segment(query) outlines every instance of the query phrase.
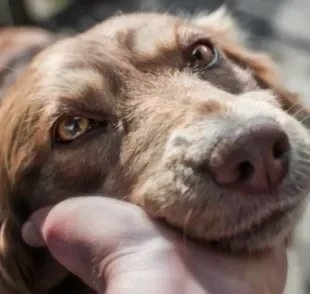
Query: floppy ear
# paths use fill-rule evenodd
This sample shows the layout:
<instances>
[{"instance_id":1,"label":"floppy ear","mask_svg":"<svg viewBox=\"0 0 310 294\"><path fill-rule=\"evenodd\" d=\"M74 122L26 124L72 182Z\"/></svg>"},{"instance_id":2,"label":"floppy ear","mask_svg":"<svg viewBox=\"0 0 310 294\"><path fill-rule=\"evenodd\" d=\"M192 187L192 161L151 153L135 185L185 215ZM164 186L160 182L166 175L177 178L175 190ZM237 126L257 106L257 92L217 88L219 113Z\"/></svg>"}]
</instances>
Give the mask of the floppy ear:
<instances>
[{"instance_id":1,"label":"floppy ear","mask_svg":"<svg viewBox=\"0 0 310 294\"><path fill-rule=\"evenodd\" d=\"M21 237L20 231L9 209L9 198L13 195L10 195L10 188L7 174L5 169L5 165L0 153L0 293L7 294L15 294L20 293L27 294L31 294L28 288L31 285L27 284L31 281L29 274L31 274L30 268L31 262L28 250Z\"/></svg>"},{"instance_id":2,"label":"floppy ear","mask_svg":"<svg viewBox=\"0 0 310 294\"><path fill-rule=\"evenodd\" d=\"M195 24L206 29L210 38L224 53L228 57L241 66L251 70L261 87L267 89L271 89L276 96L283 109L295 117L300 121L308 128L310 128L310 109L304 106L300 99L298 94L292 92L284 86L284 84L275 66L275 62L265 53L255 52L245 47L246 43L246 34L241 30L233 17L228 12L224 5L223 7L212 13L197 15L193 20Z\"/></svg>"},{"instance_id":3,"label":"floppy ear","mask_svg":"<svg viewBox=\"0 0 310 294\"><path fill-rule=\"evenodd\" d=\"M9 89L31 61L33 57L45 48L59 40L63 39L66 35L55 34L39 28L25 27L9 27L0 29L0 102L7 93Z\"/></svg>"},{"instance_id":4,"label":"floppy ear","mask_svg":"<svg viewBox=\"0 0 310 294\"><path fill-rule=\"evenodd\" d=\"M23 189L18 183L14 183L19 180L16 177L20 164L24 158L30 158L26 151L18 155L13 156L16 145L19 142L16 136L16 128L13 126L20 124L20 117L17 109L11 109L10 99L8 103L3 103L0 108L0 125L5 126L0 133L0 293L9 294L32 294L28 289L31 289L33 265L32 255L31 253L32 249L23 242L21 235L21 219L18 218L27 207L20 201L19 193L15 188ZM14 165L12 161L17 161Z\"/></svg>"}]
</instances>

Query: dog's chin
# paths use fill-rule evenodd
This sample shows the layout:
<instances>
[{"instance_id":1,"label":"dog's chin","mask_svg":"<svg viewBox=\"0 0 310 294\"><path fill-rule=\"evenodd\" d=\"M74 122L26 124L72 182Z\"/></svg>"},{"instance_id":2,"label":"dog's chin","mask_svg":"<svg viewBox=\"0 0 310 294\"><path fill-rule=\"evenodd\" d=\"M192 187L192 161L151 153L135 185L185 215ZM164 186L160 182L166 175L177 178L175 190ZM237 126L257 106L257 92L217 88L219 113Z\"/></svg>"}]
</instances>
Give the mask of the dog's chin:
<instances>
[{"instance_id":1,"label":"dog's chin","mask_svg":"<svg viewBox=\"0 0 310 294\"><path fill-rule=\"evenodd\" d=\"M286 242L291 235L296 223L296 219L298 219L298 214L300 214L300 209L291 207L283 210L275 211L267 217L263 218L258 222L254 222L251 226L246 229L238 231L231 235L227 231L227 234L213 240L208 240L207 242L211 247L222 250L227 250L235 252L255 252L279 246L284 246Z\"/></svg>"},{"instance_id":2,"label":"dog's chin","mask_svg":"<svg viewBox=\"0 0 310 294\"><path fill-rule=\"evenodd\" d=\"M249 216L237 214L227 223L219 216L219 220L213 219L213 227L204 217L208 213L201 211L194 211L191 216L189 208L188 213L185 218L177 218L175 214L171 215L167 210L163 209L156 210L159 214L155 215L153 210L150 214L158 218L175 228L180 230L182 234L207 246L218 250L231 252L250 253L257 252L285 245L290 238L296 224L302 212L302 200L297 203L292 204L276 209L275 208L267 213L263 213L264 208ZM183 209L177 206L179 211ZM267 204L265 208L268 211ZM147 211L149 207L145 207Z\"/></svg>"},{"instance_id":3,"label":"dog's chin","mask_svg":"<svg viewBox=\"0 0 310 294\"><path fill-rule=\"evenodd\" d=\"M161 220L178 229L189 238L198 241L202 244L213 249L227 252L244 253L252 253L266 250L277 247L284 247L286 243L290 238L297 221L296 221L301 210L289 208L288 209L275 212L257 222L257 217L255 222L249 227L243 230L236 229L233 234L229 231L222 230L222 234L217 238L210 238L206 230L205 235L202 230L197 231L195 228L195 223L191 223L187 228L180 226L173 221L171 222L167 217L160 217ZM197 227L202 225L197 223L196 223Z\"/></svg>"}]
</instances>

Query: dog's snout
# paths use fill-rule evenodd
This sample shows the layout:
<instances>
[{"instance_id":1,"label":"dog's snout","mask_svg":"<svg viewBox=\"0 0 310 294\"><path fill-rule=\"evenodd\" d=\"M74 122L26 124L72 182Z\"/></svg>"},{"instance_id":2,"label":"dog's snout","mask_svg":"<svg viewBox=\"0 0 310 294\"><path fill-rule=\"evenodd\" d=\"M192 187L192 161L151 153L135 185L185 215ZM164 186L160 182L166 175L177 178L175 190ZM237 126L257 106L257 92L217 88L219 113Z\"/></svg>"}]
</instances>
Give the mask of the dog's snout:
<instances>
[{"instance_id":1,"label":"dog's snout","mask_svg":"<svg viewBox=\"0 0 310 294\"><path fill-rule=\"evenodd\" d=\"M219 142L211 154L208 168L216 184L222 187L236 189L244 193L261 193L275 191L281 183L288 171L289 161L289 152L290 146L288 137L286 133L277 122L270 119L263 119L261 118L248 121L242 125L231 128L228 133L223 135L223 137Z\"/></svg>"}]
</instances>

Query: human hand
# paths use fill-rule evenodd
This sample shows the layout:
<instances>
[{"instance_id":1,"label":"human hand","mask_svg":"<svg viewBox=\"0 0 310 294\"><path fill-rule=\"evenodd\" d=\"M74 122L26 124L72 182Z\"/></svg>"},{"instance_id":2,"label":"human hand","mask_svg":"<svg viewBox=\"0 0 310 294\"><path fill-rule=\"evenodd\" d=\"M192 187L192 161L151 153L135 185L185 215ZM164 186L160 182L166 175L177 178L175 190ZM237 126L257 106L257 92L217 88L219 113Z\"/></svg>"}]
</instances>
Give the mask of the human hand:
<instances>
[{"instance_id":1,"label":"human hand","mask_svg":"<svg viewBox=\"0 0 310 294\"><path fill-rule=\"evenodd\" d=\"M249 256L245 256L220 253L206 248L199 244L186 239L179 233L149 218L141 208L125 202L103 197L85 197L66 200L53 207L44 208L33 214L22 230L24 239L31 246L47 246L52 254L60 264L79 277L92 288L99 293L116 294L154 294L208 294L282 294L286 278L287 265L286 254L284 248L280 248Z\"/></svg>"}]
</instances>

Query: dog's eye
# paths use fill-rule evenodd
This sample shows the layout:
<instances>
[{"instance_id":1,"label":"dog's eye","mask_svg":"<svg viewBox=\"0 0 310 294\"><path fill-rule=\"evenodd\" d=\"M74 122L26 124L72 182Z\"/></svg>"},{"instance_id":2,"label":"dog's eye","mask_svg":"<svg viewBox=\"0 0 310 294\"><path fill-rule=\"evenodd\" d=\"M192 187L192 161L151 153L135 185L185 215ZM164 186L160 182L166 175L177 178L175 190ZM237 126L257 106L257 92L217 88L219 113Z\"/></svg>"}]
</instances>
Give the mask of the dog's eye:
<instances>
[{"instance_id":1,"label":"dog's eye","mask_svg":"<svg viewBox=\"0 0 310 294\"><path fill-rule=\"evenodd\" d=\"M55 129L55 139L59 142L69 142L74 140L92 129L96 126L96 122L93 120L84 117L78 116L67 116L60 118L60 119L57 123Z\"/></svg>"},{"instance_id":2,"label":"dog's eye","mask_svg":"<svg viewBox=\"0 0 310 294\"><path fill-rule=\"evenodd\" d=\"M218 60L218 51L210 44L197 44L192 48L190 58L190 62L192 65L201 66L205 66L209 68L216 64Z\"/></svg>"}]
</instances>

